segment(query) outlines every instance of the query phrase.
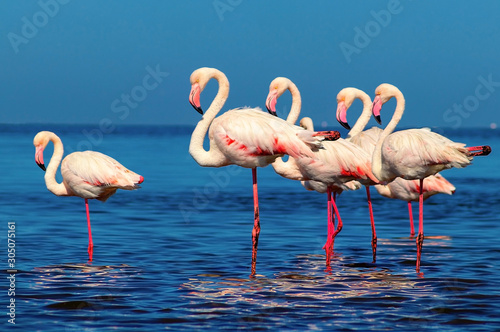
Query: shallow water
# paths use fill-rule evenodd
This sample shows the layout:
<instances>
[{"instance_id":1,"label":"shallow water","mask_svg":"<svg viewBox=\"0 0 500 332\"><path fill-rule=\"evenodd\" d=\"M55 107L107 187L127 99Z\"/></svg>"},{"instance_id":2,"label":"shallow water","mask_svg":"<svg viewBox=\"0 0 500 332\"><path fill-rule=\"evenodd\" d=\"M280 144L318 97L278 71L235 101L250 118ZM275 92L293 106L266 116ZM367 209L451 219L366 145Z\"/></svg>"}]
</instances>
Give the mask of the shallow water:
<instances>
[{"instance_id":1,"label":"shallow water","mask_svg":"<svg viewBox=\"0 0 500 332\"><path fill-rule=\"evenodd\" d=\"M378 239L377 264L371 264L370 227L364 190L342 194L337 203L345 225L335 242L335 253L330 271L325 270L323 245L326 240L326 195L305 191L298 183L278 177L270 167L258 170L261 225L256 278L250 280L251 232L253 222L251 171L233 166L219 169L199 167L189 155L187 149L192 128L154 127L120 127L108 134L90 139L84 135L82 126L1 125L0 132L1 170L3 177L0 193L3 204L0 242L7 249L8 221L16 224L16 326L25 331L127 331L224 329L229 330L404 330L491 331L500 328L499 236L500 232L500 158L496 152L500 143L500 132L496 130L438 130L452 139L472 145L489 144L494 150L488 157L478 158L466 169L444 171L443 175L458 188L454 196L436 195L425 201L425 239L422 257L422 276L415 272L416 241L410 237L406 203L383 198L372 192ZM34 162L33 136L41 129L56 131L69 151L88 145L113 157L146 178L140 190L118 192L106 202L90 201L94 247L94 261L87 263L87 233L84 200L74 197L57 197L46 190L42 172ZM4 328L10 327L8 314L7 250L3 249L4 275L0 284ZM48 148L44 160L49 161L50 152Z\"/></svg>"}]
</instances>

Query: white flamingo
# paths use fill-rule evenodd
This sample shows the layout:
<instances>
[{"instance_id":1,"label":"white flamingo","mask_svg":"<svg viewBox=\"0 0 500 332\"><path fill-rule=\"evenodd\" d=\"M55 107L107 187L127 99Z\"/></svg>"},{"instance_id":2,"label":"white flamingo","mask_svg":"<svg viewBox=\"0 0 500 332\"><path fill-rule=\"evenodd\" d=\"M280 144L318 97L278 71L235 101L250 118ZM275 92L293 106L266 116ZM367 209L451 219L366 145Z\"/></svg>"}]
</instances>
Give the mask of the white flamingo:
<instances>
[{"instance_id":1,"label":"white flamingo","mask_svg":"<svg viewBox=\"0 0 500 332\"><path fill-rule=\"evenodd\" d=\"M314 133L297 126L292 126L283 120L264 112L258 108L241 108L228 111L216 118L216 116L222 108L229 94L229 83L225 75L219 70L212 68L201 68L194 71L190 77L191 87L189 102L199 113L203 114L200 104L200 95L210 79L215 78L219 84L218 93L203 117L198 123L192 134L189 149L191 155L200 166L207 167L220 167L233 164L252 169L253 181L254 211L254 225L252 233L252 263L250 277L255 275L257 251L260 228L256 167L264 167L275 161L278 157L289 154L295 157L304 156L313 156L313 150L320 148L323 133L330 137L340 137L339 132ZM207 152L203 147L203 141L208 130L210 148Z\"/></svg>"},{"instance_id":2,"label":"white flamingo","mask_svg":"<svg viewBox=\"0 0 500 332\"><path fill-rule=\"evenodd\" d=\"M329 266L330 259L335 237L341 230L343 226L342 220L338 212L335 201L331 199L333 189L340 187L346 188L346 183L355 179L364 185L369 184L378 183L377 179L371 174L371 157L359 147L354 144L342 139L334 141L323 141L323 149L315 151L313 157L304 155L296 157L292 160L290 160L285 164L290 164L287 170L293 170L294 174L298 174L297 180L311 180L325 184L327 192L329 205L331 203L338 218L338 224L336 229L328 239L325 249L327 256L326 261ZM285 91L289 89L296 101L299 94L295 86L283 84L282 85L270 86L270 91L266 102L266 106L271 113L275 113L276 100ZM291 178L289 174L283 175L283 169L277 169L283 166L279 160L274 167L278 174ZM296 121L298 116L292 117L292 121ZM300 105L293 105L300 110ZM328 226L332 225L329 221Z\"/></svg>"},{"instance_id":3,"label":"white flamingo","mask_svg":"<svg viewBox=\"0 0 500 332\"><path fill-rule=\"evenodd\" d=\"M337 200L337 197L344 191L359 190L362 185L358 181L354 180L341 184L340 186L332 185L330 187L330 195L327 196L327 212L328 216L327 225L327 241L323 247L327 251L327 255L331 256L333 252L333 244L329 247L330 240L335 230L335 215L333 212L333 206L332 202ZM301 183L306 190L315 191L319 193L328 193L328 186L324 183L312 180L308 180L306 181L302 180ZM314 131L314 125L312 119L308 117L303 117L300 121L300 126L306 129Z\"/></svg>"},{"instance_id":4,"label":"white flamingo","mask_svg":"<svg viewBox=\"0 0 500 332\"><path fill-rule=\"evenodd\" d=\"M367 130L363 131L372 116L372 102L370 97L366 93L359 89L350 87L341 90L337 96L337 110L336 114L337 120L343 127L349 130L346 140L362 148L370 157L370 161L377 140L383 130L377 127L373 127ZM374 220L370 191L369 186L376 184L373 181L365 184L372 234L371 242L373 263L376 263L377 238ZM355 99L361 100L363 104L363 109L362 113L351 130L346 118L346 112L351 106Z\"/></svg>"},{"instance_id":5,"label":"white flamingo","mask_svg":"<svg viewBox=\"0 0 500 332\"><path fill-rule=\"evenodd\" d=\"M380 135L384 131L380 128L375 126L367 130L364 130L372 115L372 102L369 96L361 90L354 88L344 88L337 96L338 105L337 112L337 121L345 128L350 130L346 139L361 147L367 152L372 155ZM375 185L376 190L383 196L390 198L403 200L408 202L411 236L415 235L411 201L419 201L419 180L406 180L401 178L397 178L386 185ZM450 183L441 175L432 175L426 178L423 190L424 200L433 195L440 193L451 194L455 191L455 187ZM360 99L363 103L363 109L362 113L352 128L348 125L346 113L355 98ZM372 223L373 234L375 234L374 223Z\"/></svg>"},{"instance_id":6,"label":"white flamingo","mask_svg":"<svg viewBox=\"0 0 500 332\"><path fill-rule=\"evenodd\" d=\"M133 172L126 168L114 159L101 153L92 151L74 152L65 157L61 162L64 152L62 141L54 132L42 131L35 136L33 143L36 149L35 156L35 160L42 170L46 171L44 178L48 190L58 196L77 196L85 199L86 212L87 218L89 241L88 249L89 261L92 261L93 251L93 245L89 213L88 199L96 199L104 202L119 189L130 190L140 188L138 185L144 181L143 177ZM47 168L45 168L43 157L43 151L50 141L54 144L54 150ZM58 183L55 178L56 172L61 163L61 172L63 179L62 183Z\"/></svg>"},{"instance_id":7,"label":"white flamingo","mask_svg":"<svg viewBox=\"0 0 500 332\"><path fill-rule=\"evenodd\" d=\"M474 156L490 154L491 150L490 146L467 147L462 143L456 143L443 136L433 132L427 128L406 130L393 132L404 112L405 106L404 96L399 89L392 85L383 83L375 91L376 95L374 99L372 113L380 124L380 112L383 104L395 96L397 103L396 109L391 120L385 128L380 136L374 151L372 162L372 172L379 180L387 183L399 177L409 180L419 180L419 232L416 240L417 246L416 272L420 273L421 252L424 238L423 229L423 186L424 178L450 168L462 168L470 165Z\"/></svg>"}]
</instances>

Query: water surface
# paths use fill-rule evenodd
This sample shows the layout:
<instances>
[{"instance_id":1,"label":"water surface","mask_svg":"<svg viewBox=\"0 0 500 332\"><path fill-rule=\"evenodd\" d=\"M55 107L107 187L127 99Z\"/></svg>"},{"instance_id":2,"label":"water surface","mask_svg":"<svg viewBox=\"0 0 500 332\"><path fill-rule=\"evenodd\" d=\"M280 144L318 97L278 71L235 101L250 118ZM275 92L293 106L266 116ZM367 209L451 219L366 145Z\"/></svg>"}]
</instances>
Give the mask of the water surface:
<instances>
[{"instance_id":1,"label":"water surface","mask_svg":"<svg viewBox=\"0 0 500 332\"><path fill-rule=\"evenodd\" d=\"M499 131L484 129L438 130L452 139L472 145L489 144L494 149L490 156L476 159L473 165L465 169L444 171L443 175L458 188L454 196L434 195L425 204L425 238L422 260L422 277L415 273L416 240L410 238L406 202L382 198L372 191L378 238L378 263L371 264L370 227L364 190L342 194L337 203L345 225L336 242L331 271L326 271L322 247L326 239L326 195L305 191L299 183L281 178L269 167L258 170L261 225L256 279L250 279L251 233L253 221L251 171L233 166L217 169L199 167L187 152L192 127L121 127L92 141L83 132L84 126L1 125L0 133L1 169L3 176L0 192L2 204L1 241L7 248L7 223L16 223L16 326L25 331L147 331L169 329L177 331L209 330L391 330L490 331L500 329L500 285L498 281L500 249L500 182ZM42 172L34 162L33 136L41 129L57 132L69 152L87 145L114 158L146 178L140 190L118 192L106 202L90 201L94 246L94 261L87 263L87 233L84 200L74 197L57 197L46 190ZM4 276L2 286L3 328L12 327L7 323L8 285ZM4 248L4 273L7 268L7 252ZM45 157L47 163L52 149L48 148Z\"/></svg>"}]
</instances>

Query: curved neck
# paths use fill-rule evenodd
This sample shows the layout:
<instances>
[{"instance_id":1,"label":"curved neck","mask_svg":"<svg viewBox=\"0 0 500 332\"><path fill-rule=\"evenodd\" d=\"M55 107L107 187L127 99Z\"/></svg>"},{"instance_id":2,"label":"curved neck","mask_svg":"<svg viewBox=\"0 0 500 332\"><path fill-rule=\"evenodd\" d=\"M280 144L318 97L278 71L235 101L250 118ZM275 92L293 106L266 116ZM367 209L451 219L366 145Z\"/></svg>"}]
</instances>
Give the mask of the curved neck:
<instances>
[{"instance_id":1,"label":"curved neck","mask_svg":"<svg viewBox=\"0 0 500 332\"><path fill-rule=\"evenodd\" d=\"M301 97L300 93L298 89L294 83L290 81L288 85L288 90L290 91L292 98L292 103L291 108L286 120L288 123L295 124L298 119L300 115L301 109Z\"/></svg>"},{"instance_id":2,"label":"curved neck","mask_svg":"<svg viewBox=\"0 0 500 332\"><path fill-rule=\"evenodd\" d=\"M61 162L64 152L63 144L59 137L52 133L50 133L49 140L54 144L54 150L49 163L46 170L44 178L48 190L54 194L58 196L67 196L71 195L71 194L63 183L58 183L55 178L57 170Z\"/></svg>"},{"instance_id":3,"label":"curved neck","mask_svg":"<svg viewBox=\"0 0 500 332\"><path fill-rule=\"evenodd\" d=\"M284 162L282 157L277 158L272 164L272 166L277 174L285 178L295 180L305 180L302 174L299 170L297 163L293 157L289 156L288 161ZM292 97L292 103L290 111L287 117L286 122L294 125L297 121L300 115L301 107L301 98L299 90L293 82L289 81L287 88L290 92Z\"/></svg>"},{"instance_id":4,"label":"curved neck","mask_svg":"<svg viewBox=\"0 0 500 332\"><path fill-rule=\"evenodd\" d=\"M210 147L209 151L206 151L203 146L203 142L210 125L225 103L228 97L229 91L229 83L227 77L221 72L216 70L211 74L211 78L214 78L218 81L219 87L217 94L212 102L210 106L196 126L192 134L189 148L189 152L198 164L202 166L217 167L227 165L227 158L222 154L214 143L210 140Z\"/></svg>"},{"instance_id":5,"label":"curved neck","mask_svg":"<svg viewBox=\"0 0 500 332\"><path fill-rule=\"evenodd\" d=\"M382 151L382 146L386 138L393 132L400 120L404 112L405 108L405 100L401 92L398 92L393 95L396 99L397 103L395 111L391 120L386 127L385 127L378 140L372 157L372 171L375 176L381 181L389 181L393 180L396 176L386 173L385 174L383 170Z\"/></svg>"},{"instance_id":6,"label":"curved neck","mask_svg":"<svg viewBox=\"0 0 500 332\"><path fill-rule=\"evenodd\" d=\"M293 180L300 180L298 181L306 180L303 175L300 171L296 161L293 157L289 156L288 162L283 161L282 157L279 157L271 164L276 173L285 178Z\"/></svg>"},{"instance_id":7,"label":"curved neck","mask_svg":"<svg viewBox=\"0 0 500 332\"><path fill-rule=\"evenodd\" d=\"M372 116L372 102L370 97L364 92L359 90L356 94L356 98L360 99L363 103L363 109L362 113L359 117L355 124L349 132L347 138L352 137L362 132L366 126Z\"/></svg>"}]
</instances>

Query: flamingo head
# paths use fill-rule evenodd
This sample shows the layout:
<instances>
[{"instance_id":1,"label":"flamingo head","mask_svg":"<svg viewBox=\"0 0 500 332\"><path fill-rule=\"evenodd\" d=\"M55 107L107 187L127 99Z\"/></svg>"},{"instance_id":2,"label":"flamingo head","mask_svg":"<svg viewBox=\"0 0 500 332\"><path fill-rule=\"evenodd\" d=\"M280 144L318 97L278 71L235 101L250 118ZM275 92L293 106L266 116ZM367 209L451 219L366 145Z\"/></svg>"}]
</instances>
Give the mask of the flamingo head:
<instances>
[{"instance_id":1,"label":"flamingo head","mask_svg":"<svg viewBox=\"0 0 500 332\"><path fill-rule=\"evenodd\" d=\"M197 82L193 84L192 85L189 97L189 102L197 112L203 115L203 111L201 107L200 100L201 89L199 83Z\"/></svg>"},{"instance_id":2,"label":"flamingo head","mask_svg":"<svg viewBox=\"0 0 500 332\"><path fill-rule=\"evenodd\" d=\"M391 84L383 83L376 88L375 93L376 95L373 101L372 112L377 122L381 125L381 121L380 112L383 104L384 104L393 97L398 96L402 96L401 92L398 88Z\"/></svg>"},{"instance_id":3,"label":"flamingo head","mask_svg":"<svg viewBox=\"0 0 500 332\"><path fill-rule=\"evenodd\" d=\"M299 125L303 128L307 130L314 131L314 128L313 121L311 118L307 117L303 117L300 121Z\"/></svg>"},{"instance_id":4,"label":"flamingo head","mask_svg":"<svg viewBox=\"0 0 500 332\"><path fill-rule=\"evenodd\" d=\"M35 137L33 141L33 143L36 149L35 154L35 160L38 166L44 171L46 171L46 170L43 159L43 152L49 141L49 132L45 131L40 131Z\"/></svg>"},{"instance_id":5,"label":"flamingo head","mask_svg":"<svg viewBox=\"0 0 500 332\"><path fill-rule=\"evenodd\" d=\"M379 94L377 94L373 101L372 112L374 117L378 124L382 124L381 120L380 113L382 106L381 98Z\"/></svg>"},{"instance_id":6,"label":"flamingo head","mask_svg":"<svg viewBox=\"0 0 500 332\"><path fill-rule=\"evenodd\" d=\"M225 76L222 72L214 68L203 67L195 70L190 76L191 90L189 97L189 102L195 109L195 110L201 114L203 113L200 102L200 94L205 88L210 79L215 78L218 80L220 85L224 84L228 84L227 78Z\"/></svg>"},{"instance_id":7,"label":"flamingo head","mask_svg":"<svg viewBox=\"0 0 500 332\"><path fill-rule=\"evenodd\" d=\"M356 91L358 89L352 88L344 88L338 93L337 98L337 104L336 119L342 126L348 130L352 129L351 128L347 121L346 116L347 109L349 109L353 102L357 98Z\"/></svg>"},{"instance_id":8,"label":"flamingo head","mask_svg":"<svg viewBox=\"0 0 500 332\"><path fill-rule=\"evenodd\" d=\"M266 107L269 113L273 115L277 116L276 109L277 100L289 87L291 82L289 79L282 77L276 77L271 83L269 89L269 93L266 99Z\"/></svg>"}]
</instances>

